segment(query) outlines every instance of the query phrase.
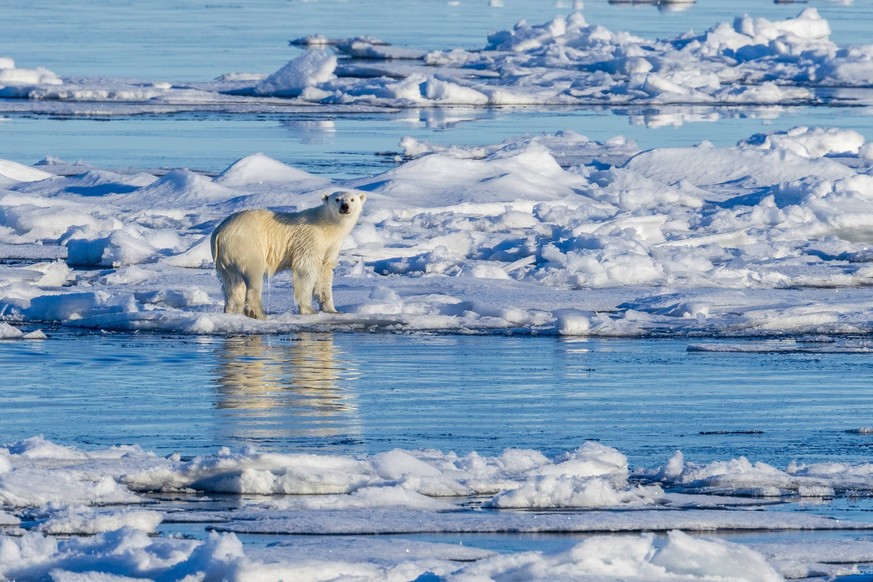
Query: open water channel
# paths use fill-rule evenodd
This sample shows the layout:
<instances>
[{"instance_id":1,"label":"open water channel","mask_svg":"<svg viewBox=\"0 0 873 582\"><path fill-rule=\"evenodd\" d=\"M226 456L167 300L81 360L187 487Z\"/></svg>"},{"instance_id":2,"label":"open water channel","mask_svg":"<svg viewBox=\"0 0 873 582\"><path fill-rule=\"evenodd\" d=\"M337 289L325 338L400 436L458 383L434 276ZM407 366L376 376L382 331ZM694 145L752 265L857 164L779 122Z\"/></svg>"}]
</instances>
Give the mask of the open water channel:
<instances>
[{"instance_id":1,"label":"open water channel","mask_svg":"<svg viewBox=\"0 0 873 582\"><path fill-rule=\"evenodd\" d=\"M783 353L775 340L772 352L699 352L693 339L566 339L548 337L369 334L306 334L263 336L192 337L145 334L82 333L56 328L45 341L0 342L2 437L6 443L40 434L52 441L87 450L132 443L161 455L214 454L219 447L328 455L372 454L393 449L428 449L495 456L507 448L531 448L550 456L575 449L591 439L616 448L627 456L631 471L661 468L678 449L691 462L702 464L744 457L783 469L791 462L869 463L873 446L873 393L870 389L873 361L866 353ZM478 534L405 534L404 539L463 544L501 551L564 550L584 539L584 534ZM157 508L171 512L160 529L161 533L203 537L210 526L209 518L176 520L173 515L234 509L242 500L237 496L184 497L156 496ZM866 523L872 506L867 496L842 496L834 500L775 506L774 511L809 512ZM848 531L801 532L722 532L717 534L742 544L868 538L869 533ZM287 542L286 536L239 534L245 543L260 546ZM736 339L705 346L762 349L769 341Z\"/></svg>"},{"instance_id":2,"label":"open water channel","mask_svg":"<svg viewBox=\"0 0 873 582\"><path fill-rule=\"evenodd\" d=\"M689 340L579 340L550 337L360 334L311 334L278 336L193 337L140 334L85 334L49 330L50 341L0 342L0 373L5 387L0 395L4 439L23 439L39 433L52 441L88 448L134 443L159 453L207 454L223 446L335 454L375 453L396 448L441 450L496 455L511 447L532 448L551 455L574 449L591 439L620 449L635 468L658 468L678 449L690 460L703 463L743 456L784 468L791 460L860 463L870 459L873 435L861 430L873 424L873 360L868 353L700 353ZM743 340L732 340L729 345L742 347Z\"/></svg>"}]
</instances>

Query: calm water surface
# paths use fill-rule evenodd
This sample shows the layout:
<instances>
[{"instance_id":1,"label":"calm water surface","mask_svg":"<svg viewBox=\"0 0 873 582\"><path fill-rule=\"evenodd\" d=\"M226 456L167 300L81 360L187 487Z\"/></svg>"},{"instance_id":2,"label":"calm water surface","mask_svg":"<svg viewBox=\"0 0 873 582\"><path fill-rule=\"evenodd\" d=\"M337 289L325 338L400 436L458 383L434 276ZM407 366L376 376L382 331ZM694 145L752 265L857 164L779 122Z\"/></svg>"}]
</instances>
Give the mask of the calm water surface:
<instances>
[{"instance_id":1,"label":"calm water surface","mask_svg":"<svg viewBox=\"0 0 873 582\"><path fill-rule=\"evenodd\" d=\"M621 135L637 141L640 148L692 146L706 140L725 148L756 133L784 130L801 125L853 129L873 142L873 108L782 107L725 109L674 107L605 109L545 108L483 109L455 108L360 114L319 113L271 114L180 113L175 115L61 119L27 115L13 115L0 122L0 157L31 165L49 156L108 169L162 169L185 168L217 174L238 159L259 151L309 172L341 178L375 175L398 165L401 139L407 136L437 144L477 146L496 144L523 136L571 130L601 142Z\"/></svg>"},{"instance_id":2,"label":"calm water surface","mask_svg":"<svg viewBox=\"0 0 873 582\"><path fill-rule=\"evenodd\" d=\"M494 455L509 447L533 448L550 454L575 449L587 440L597 440L623 451L635 467L661 467L676 449L698 463L744 456L784 467L790 460L869 462L873 436L850 432L873 424L873 358L863 354L784 354L688 353L685 340L602 340L582 341L536 337L385 335L360 334L221 337L189 337L125 334L77 334L60 330L45 341L0 342L1 409L0 443L41 434L57 442L89 448L134 443L163 454L178 451L185 455L213 452L219 447L253 445L262 450L335 454L371 453L396 448L429 448Z\"/></svg>"}]
</instances>

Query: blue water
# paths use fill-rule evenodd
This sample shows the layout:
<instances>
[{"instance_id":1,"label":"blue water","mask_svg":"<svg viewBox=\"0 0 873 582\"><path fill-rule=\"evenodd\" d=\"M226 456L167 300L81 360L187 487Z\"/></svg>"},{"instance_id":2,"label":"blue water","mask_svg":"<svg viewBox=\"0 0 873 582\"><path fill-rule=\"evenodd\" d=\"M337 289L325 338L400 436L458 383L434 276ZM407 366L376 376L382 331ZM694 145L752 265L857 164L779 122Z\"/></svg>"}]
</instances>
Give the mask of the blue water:
<instances>
[{"instance_id":1,"label":"blue water","mask_svg":"<svg viewBox=\"0 0 873 582\"><path fill-rule=\"evenodd\" d=\"M255 446L261 450L348 454L428 448L496 456L509 447L532 448L551 455L574 449L593 439L621 450L635 468L657 468L679 449L694 463L746 456L784 468L791 460L869 462L873 435L850 432L870 425L873 417L873 357L863 354L688 353L686 340L572 340L540 337L313 334L282 336L191 337L138 334L79 334L57 329L47 341L0 342L0 409L4 410L0 443L41 434L53 441L88 448L134 443L160 453L214 453L220 446Z\"/></svg>"},{"instance_id":2,"label":"blue water","mask_svg":"<svg viewBox=\"0 0 873 582\"><path fill-rule=\"evenodd\" d=\"M705 140L720 146L730 146L756 133L786 130L800 125L848 128L856 131L873 141L873 108L794 107L728 111L699 108L698 113L714 119L660 127L650 127L657 110L636 108L579 110L574 108L467 109L463 108L358 114L331 113L271 114L182 113L163 116L127 116L99 119L84 117L62 120L41 116L13 115L0 124L0 157L31 165L49 156L72 162L80 161L100 168L152 170L186 168L211 174L218 173L240 158L258 152L310 172L338 179L379 174L398 165L401 138L408 136L443 145L491 145L522 136L571 130L600 142L620 135L636 140L640 148L693 146ZM689 113L681 108L665 108L664 113Z\"/></svg>"}]
</instances>

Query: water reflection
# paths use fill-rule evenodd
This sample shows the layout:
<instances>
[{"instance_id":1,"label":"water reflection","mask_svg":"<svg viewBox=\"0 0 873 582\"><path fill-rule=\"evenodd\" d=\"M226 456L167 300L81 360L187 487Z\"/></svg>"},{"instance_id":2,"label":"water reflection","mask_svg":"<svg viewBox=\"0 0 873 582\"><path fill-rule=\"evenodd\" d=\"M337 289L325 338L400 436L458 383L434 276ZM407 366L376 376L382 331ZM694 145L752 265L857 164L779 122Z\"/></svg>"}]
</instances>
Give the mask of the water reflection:
<instances>
[{"instance_id":1,"label":"water reflection","mask_svg":"<svg viewBox=\"0 0 873 582\"><path fill-rule=\"evenodd\" d=\"M335 345L332 336L324 334L302 334L292 337L260 336L227 337L218 351L217 388L217 407L228 412L227 437L241 439L273 439L298 436L333 436L358 432L358 408L352 384L358 377L356 366Z\"/></svg>"},{"instance_id":2,"label":"water reflection","mask_svg":"<svg viewBox=\"0 0 873 582\"><path fill-rule=\"evenodd\" d=\"M282 126L289 130L299 139L302 144L309 145L320 145L331 144L335 142L337 130L336 121L328 118L320 119L312 119L303 118L299 119L287 119L282 122Z\"/></svg>"},{"instance_id":3,"label":"water reflection","mask_svg":"<svg viewBox=\"0 0 873 582\"><path fill-rule=\"evenodd\" d=\"M609 0L608 4L612 5L627 6L638 6L647 5L656 6L661 12L683 12L689 9L695 4L695 0Z\"/></svg>"}]
</instances>

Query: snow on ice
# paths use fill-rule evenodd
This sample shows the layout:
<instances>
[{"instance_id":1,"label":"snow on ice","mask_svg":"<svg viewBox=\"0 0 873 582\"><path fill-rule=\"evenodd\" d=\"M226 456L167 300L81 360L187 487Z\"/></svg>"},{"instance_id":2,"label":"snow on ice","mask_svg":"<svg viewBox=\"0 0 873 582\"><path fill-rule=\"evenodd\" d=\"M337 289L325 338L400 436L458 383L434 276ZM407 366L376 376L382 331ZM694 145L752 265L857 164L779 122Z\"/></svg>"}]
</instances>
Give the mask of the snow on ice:
<instances>
[{"instance_id":1,"label":"snow on ice","mask_svg":"<svg viewBox=\"0 0 873 582\"><path fill-rule=\"evenodd\" d=\"M789 131L751 136L732 147L699 146L642 151L623 137L597 143L573 132L524 137L487 147L438 147L406 138L402 144L407 160L396 168L372 177L337 180L316 176L255 153L213 178L184 169L157 176L142 172L120 173L48 159L31 169L11 162L0 163L0 250L10 259L28 259L2 266L0 309L8 325L57 323L101 329L173 331L183 333L273 332L303 329L369 329L474 332L512 330L529 333L619 336L698 333L725 335L869 332L871 324L865 288L873 279L870 244L873 215L873 147L854 131L799 127ZM321 192L345 188L368 191L368 206L341 254L335 291L341 315L300 316L291 312L290 277L276 276L267 295L268 321L257 322L221 313L220 288L212 268L207 238L219 221L234 211L257 206L289 211L317 204Z\"/></svg>"},{"instance_id":2,"label":"snow on ice","mask_svg":"<svg viewBox=\"0 0 873 582\"><path fill-rule=\"evenodd\" d=\"M37 437L0 447L0 526L0 575L14 579L36 579L50 572L56 580L76 572L111 571L117 575L172 579L198 573L217 578L252 574L327 579L345 576L407 580L432 572L452 580L553 576L565 571L586 580L605 575L671 580L684 579L780 580L782 575L814 575L852 570L835 564L873 560L873 543L819 543L815 551L798 554L790 545L766 544L756 548L699 535L719 530L868 529L869 525L793 512L752 512L773 495L832 495L869 486L870 466L793 465L784 470L739 458L697 467L677 454L659 469L630 471L623 453L593 441L551 458L533 450L509 449L496 457L426 450L398 450L359 456L266 453L226 450L185 460L178 454L163 458L134 446L87 451L64 446ZM587 532L591 535L567 551L502 554L447 544L355 537L351 534L437 532ZM150 511L150 494L196 494L204 506L211 496L230 492L254 496L235 508L211 508L191 513ZM251 533L342 534L352 537L324 538L316 549L307 541L244 550L236 534ZM213 524L214 533L202 541L173 537L148 537L163 524L190 520ZM573 507L584 510L571 513L538 510ZM623 532L621 536L600 537L608 532Z\"/></svg>"},{"instance_id":3,"label":"snow on ice","mask_svg":"<svg viewBox=\"0 0 873 582\"><path fill-rule=\"evenodd\" d=\"M513 29L490 34L483 49L471 51L458 49L429 52L390 46L372 37L330 40L318 35L293 41L307 50L274 74L230 73L211 83L141 83L118 80L65 78L45 69L18 69L10 58L0 59L0 96L38 100L87 101L148 101L157 104L251 103L251 97L273 96L323 104L360 104L397 107L450 105L591 104L762 104L817 103L824 99L853 99L836 90L820 96L817 87L868 87L873 80L873 45L839 46L830 39L830 26L813 7L781 22L742 15L730 23L721 23L700 34L688 33L669 40L646 39L588 23L579 12L536 26L521 20Z\"/></svg>"},{"instance_id":4,"label":"snow on ice","mask_svg":"<svg viewBox=\"0 0 873 582\"><path fill-rule=\"evenodd\" d=\"M0 159L0 251L8 260L29 259L26 264L3 268L0 313L9 323L59 323L102 329L174 331L184 333L271 332L301 329L372 329L471 332L502 330L579 335L846 333L868 333L871 323L863 286L871 284L871 144L852 130L800 126L790 131L753 135L732 147L697 146L643 151L621 136L601 143L571 132L523 137L492 146L444 148L406 138L402 143L404 164L371 178L329 180L254 153L214 178L179 168L160 176L141 171L116 172L49 158L32 167ZM778 23L747 17L668 41L651 41L587 24L579 13L538 26L525 23L490 36L486 49L400 56L375 39L326 40L251 87L252 75L235 74L204 87L179 89L168 83L134 84L108 79L62 79L48 72L17 69L13 60L3 58L0 95L41 101L114 101L180 104L266 102L274 95L324 103L361 103L399 107L460 103L471 104L583 102L781 103L819 99L810 93L818 86L868 86L872 47L839 47L829 40L829 26L812 8ZM288 280L276 277L267 307L272 319L260 324L220 314L217 281L212 275L207 235L226 214L253 207L293 210L316 204L321 191L352 187L370 193L368 208L342 254L336 293L344 316L297 317L289 311ZM367 66L388 68L362 76L359 66L323 50L326 45L359 57L362 43L369 45Z\"/></svg>"}]
</instances>

